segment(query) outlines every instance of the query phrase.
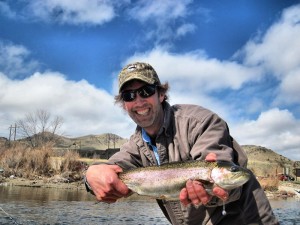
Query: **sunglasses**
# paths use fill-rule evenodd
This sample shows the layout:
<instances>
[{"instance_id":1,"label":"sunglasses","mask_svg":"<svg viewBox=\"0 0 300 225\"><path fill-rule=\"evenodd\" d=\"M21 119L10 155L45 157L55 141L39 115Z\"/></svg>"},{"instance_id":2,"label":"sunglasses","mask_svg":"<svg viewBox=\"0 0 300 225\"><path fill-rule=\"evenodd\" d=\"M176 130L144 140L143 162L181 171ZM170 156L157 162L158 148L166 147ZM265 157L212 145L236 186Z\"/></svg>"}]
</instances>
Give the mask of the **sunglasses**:
<instances>
[{"instance_id":1,"label":"sunglasses","mask_svg":"<svg viewBox=\"0 0 300 225\"><path fill-rule=\"evenodd\" d=\"M121 94L121 98L122 96L123 101L128 102L134 101L136 98L137 92L141 98L147 98L155 94L156 89L156 85L145 85L137 89L133 90L129 90L123 91Z\"/></svg>"}]
</instances>

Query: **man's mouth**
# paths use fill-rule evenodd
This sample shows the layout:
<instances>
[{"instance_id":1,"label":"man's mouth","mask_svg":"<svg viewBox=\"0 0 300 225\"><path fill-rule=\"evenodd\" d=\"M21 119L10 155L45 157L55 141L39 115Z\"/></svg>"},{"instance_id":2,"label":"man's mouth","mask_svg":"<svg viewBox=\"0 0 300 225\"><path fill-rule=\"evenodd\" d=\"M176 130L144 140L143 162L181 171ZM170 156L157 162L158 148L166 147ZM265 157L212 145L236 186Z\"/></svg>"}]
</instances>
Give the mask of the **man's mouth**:
<instances>
[{"instance_id":1,"label":"man's mouth","mask_svg":"<svg viewBox=\"0 0 300 225\"><path fill-rule=\"evenodd\" d=\"M147 109L139 110L138 110L135 112L139 115L146 115L150 110L148 107Z\"/></svg>"}]
</instances>

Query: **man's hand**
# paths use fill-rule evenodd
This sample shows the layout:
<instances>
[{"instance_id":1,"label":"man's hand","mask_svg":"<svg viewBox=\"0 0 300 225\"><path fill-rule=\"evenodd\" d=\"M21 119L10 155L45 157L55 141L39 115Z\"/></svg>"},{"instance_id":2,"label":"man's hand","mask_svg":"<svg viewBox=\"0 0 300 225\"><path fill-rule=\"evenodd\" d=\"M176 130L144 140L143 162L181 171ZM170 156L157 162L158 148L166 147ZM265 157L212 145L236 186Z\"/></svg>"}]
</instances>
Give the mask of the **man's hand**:
<instances>
[{"instance_id":1,"label":"man's hand","mask_svg":"<svg viewBox=\"0 0 300 225\"><path fill-rule=\"evenodd\" d=\"M179 198L182 204L186 206L189 204L192 204L198 207L201 203L205 205L211 200L212 196L207 193L205 189L202 185L201 182L194 180L188 180L186 184L186 187L182 189L180 193ZM223 189L219 187L214 187L213 190L213 194L224 201L228 199L228 192ZM213 153L211 153L207 155L205 160L211 162L216 161L216 155Z\"/></svg>"},{"instance_id":2,"label":"man's hand","mask_svg":"<svg viewBox=\"0 0 300 225\"><path fill-rule=\"evenodd\" d=\"M119 198L128 196L131 192L125 184L118 178L118 173L122 172L122 168L117 165L109 165L103 164L101 165L93 165L89 167L86 173L86 178L95 195L98 201L102 201L107 203L111 203L116 202Z\"/></svg>"}]
</instances>

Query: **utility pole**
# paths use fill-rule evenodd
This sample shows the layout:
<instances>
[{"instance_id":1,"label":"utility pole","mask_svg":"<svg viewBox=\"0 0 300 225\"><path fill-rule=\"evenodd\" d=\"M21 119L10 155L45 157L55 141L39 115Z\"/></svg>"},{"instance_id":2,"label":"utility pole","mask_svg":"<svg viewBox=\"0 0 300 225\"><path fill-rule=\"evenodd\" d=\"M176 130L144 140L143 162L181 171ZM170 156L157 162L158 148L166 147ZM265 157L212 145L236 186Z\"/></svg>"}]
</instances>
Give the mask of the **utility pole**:
<instances>
[{"instance_id":1,"label":"utility pole","mask_svg":"<svg viewBox=\"0 0 300 225\"><path fill-rule=\"evenodd\" d=\"M12 126L12 124L9 129L10 133L9 131L9 144L11 140Z\"/></svg>"},{"instance_id":2,"label":"utility pole","mask_svg":"<svg viewBox=\"0 0 300 225\"><path fill-rule=\"evenodd\" d=\"M10 146L10 142L12 141L12 137L14 142L16 139L17 126L15 123L14 127L12 124L9 128L9 144Z\"/></svg>"},{"instance_id":3,"label":"utility pole","mask_svg":"<svg viewBox=\"0 0 300 225\"><path fill-rule=\"evenodd\" d=\"M17 125L15 123L14 132L14 142L16 139L16 135L17 129Z\"/></svg>"}]
</instances>

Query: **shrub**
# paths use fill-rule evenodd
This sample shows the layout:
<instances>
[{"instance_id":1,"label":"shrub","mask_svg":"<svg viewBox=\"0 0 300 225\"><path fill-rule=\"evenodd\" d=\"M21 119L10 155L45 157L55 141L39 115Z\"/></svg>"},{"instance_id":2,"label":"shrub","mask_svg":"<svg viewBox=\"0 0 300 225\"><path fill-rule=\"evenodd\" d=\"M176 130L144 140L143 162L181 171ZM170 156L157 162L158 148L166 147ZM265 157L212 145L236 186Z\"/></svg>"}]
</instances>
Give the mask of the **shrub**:
<instances>
[{"instance_id":1,"label":"shrub","mask_svg":"<svg viewBox=\"0 0 300 225\"><path fill-rule=\"evenodd\" d=\"M65 152L62 157L53 157L53 146L48 144L41 147L35 148L29 147L26 145L18 143L11 147L6 148L0 145L0 166L4 171L3 176L8 177L12 175L25 178L34 179L40 176L45 176L49 177L55 174L61 174L65 178L71 181L81 180L83 176L84 171L86 168L86 164L80 161L80 155L75 151L70 150Z\"/></svg>"},{"instance_id":2,"label":"shrub","mask_svg":"<svg viewBox=\"0 0 300 225\"><path fill-rule=\"evenodd\" d=\"M84 165L80 160L80 156L78 152L71 150L67 150L63 156L63 158L64 158L61 164L61 172L79 172L82 170L83 170Z\"/></svg>"},{"instance_id":3,"label":"shrub","mask_svg":"<svg viewBox=\"0 0 300 225\"><path fill-rule=\"evenodd\" d=\"M16 144L13 146L5 149L1 151L0 160L0 167L4 169L4 176L8 176L13 175L20 177L30 178L34 176L39 176L43 175L50 176L51 166L50 159L52 152L52 146L45 146L38 148L30 148L24 145L20 144Z\"/></svg>"}]
</instances>

